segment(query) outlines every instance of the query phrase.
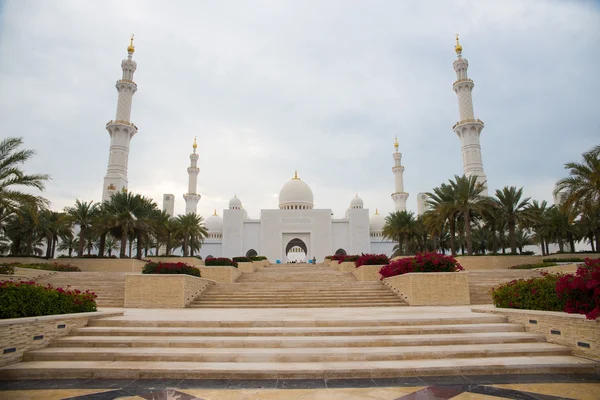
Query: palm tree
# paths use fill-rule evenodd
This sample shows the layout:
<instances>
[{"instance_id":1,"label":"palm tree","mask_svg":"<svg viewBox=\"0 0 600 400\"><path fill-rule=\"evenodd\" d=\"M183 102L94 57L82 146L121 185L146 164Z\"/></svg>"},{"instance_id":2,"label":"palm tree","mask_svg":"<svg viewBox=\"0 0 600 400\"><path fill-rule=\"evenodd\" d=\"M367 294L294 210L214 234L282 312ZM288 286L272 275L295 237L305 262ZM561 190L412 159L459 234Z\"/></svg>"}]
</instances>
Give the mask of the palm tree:
<instances>
[{"instance_id":1,"label":"palm tree","mask_svg":"<svg viewBox=\"0 0 600 400\"><path fill-rule=\"evenodd\" d=\"M549 241L558 244L560 252L564 252L564 244L567 239L574 228L569 221L570 220L569 216L562 207L551 206L547 212L547 218Z\"/></svg>"},{"instance_id":2,"label":"palm tree","mask_svg":"<svg viewBox=\"0 0 600 400\"><path fill-rule=\"evenodd\" d=\"M73 232L68 232L68 234L64 234L60 236L60 243L58 246L58 251L67 251L70 258L73 252L79 248L79 239L74 237Z\"/></svg>"},{"instance_id":3,"label":"palm tree","mask_svg":"<svg viewBox=\"0 0 600 400\"><path fill-rule=\"evenodd\" d=\"M203 223L203 218L195 213L192 213L184 215L180 215L176 218L179 226L177 232L182 239L183 243L183 255L187 257L189 254L189 245L191 240L203 242L208 233Z\"/></svg>"},{"instance_id":4,"label":"palm tree","mask_svg":"<svg viewBox=\"0 0 600 400\"><path fill-rule=\"evenodd\" d=\"M21 170L20 166L34 155L34 150L18 150L23 142L22 138L8 137L0 141L0 209L5 210L0 215L5 217L25 205L34 206L43 206L49 203L47 200L39 196L32 195L19 190L21 187L34 188L42 191L44 188L44 182L50 179L49 175L45 174L26 174ZM0 220L0 225L2 224L2 220Z\"/></svg>"},{"instance_id":5,"label":"palm tree","mask_svg":"<svg viewBox=\"0 0 600 400\"><path fill-rule=\"evenodd\" d=\"M517 248L515 232L517 223L522 223L526 221L526 209L528 209L530 197L522 199L523 193L523 188L518 189L513 186L511 187L505 187L501 190L497 189L495 193L497 198L493 200L498 210L507 223L509 235L509 241L512 253L517 253Z\"/></svg>"},{"instance_id":6,"label":"palm tree","mask_svg":"<svg viewBox=\"0 0 600 400\"><path fill-rule=\"evenodd\" d=\"M58 242L59 236L71 231L71 227L67 215L64 213L52 211L48 209L42 209L39 214L40 222L40 231L45 237L47 243L46 250L46 258L54 258L56 243Z\"/></svg>"},{"instance_id":7,"label":"palm tree","mask_svg":"<svg viewBox=\"0 0 600 400\"><path fill-rule=\"evenodd\" d=\"M443 221L447 221L450 234L450 248L452 256L456 255L456 219L457 213L455 205L455 199L454 188L450 185L443 183L438 187L434 188L432 192L425 193L428 197L427 203L430 207L429 213L438 217L436 218L429 217L428 220L430 229L432 229L432 224L436 224L441 229L440 223Z\"/></svg>"},{"instance_id":8,"label":"palm tree","mask_svg":"<svg viewBox=\"0 0 600 400\"><path fill-rule=\"evenodd\" d=\"M105 236L105 239L103 245L108 257L111 257L113 251L117 251L119 248L119 241L113 236L109 234ZM99 240L96 247L99 249L100 245L100 240ZM103 256L103 253L99 253L99 255Z\"/></svg>"},{"instance_id":9,"label":"palm tree","mask_svg":"<svg viewBox=\"0 0 600 400\"><path fill-rule=\"evenodd\" d=\"M137 251L136 258L141 260L143 249L147 247L146 245L149 241L149 235L153 227L153 218L160 213L156 204L150 199L145 197L141 197L141 205L135 214L137 221L135 228L136 238L136 249Z\"/></svg>"},{"instance_id":10,"label":"palm tree","mask_svg":"<svg viewBox=\"0 0 600 400\"><path fill-rule=\"evenodd\" d=\"M88 239L88 230L90 230L98 208L98 204L91 201L89 202L81 201L77 199L73 207L65 207L65 211L70 222L75 225L79 226L80 231L79 234L79 241L78 256L82 257L86 246L86 242Z\"/></svg>"},{"instance_id":11,"label":"palm tree","mask_svg":"<svg viewBox=\"0 0 600 400\"><path fill-rule=\"evenodd\" d=\"M561 192L565 194L563 206L566 209L571 209L574 214L579 214L591 209L600 204L600 145L594 147L588 152L583 154L583 163L570 162L565 164L565 169L569 169L569 176L559 180L556 185L555 194ZM596 242L596 249L600 248L600 226L598 226L595 232Z\"/></svg>"},{"instance_id":12,"label":"palm tree","mask_svg":"<svg viewBox=\"0 0 600 400\"><path fill-rule=\"evenodd\" d=\"M535 199L527 208L525 212L525 224L533 229L536 234L538 240L542 251L542 256L546 255L544 242L545 240L545 234L544 229L547 225L546 220L546 214L548 209L548 205L546 201L539 202Z\"/></svg>"},{"instance_id":13,"label":"palm tree","mask_svg":"<svg viewBox=\"0 0 600 400\"><path fill-rule=\"evenodd\" d=\"M473 254L472 245L471 222L473 214L479 213L489 204L487 198L479 195L485 190L485 186L477 182L477 176L466 177L465 175L461 176L454 175L455 181L450 180L449 183L452 186L454 194L454 210L462 217L464 225L464 232L468 256Z\"/></svg>"},{"instance_id":14,"label":"palm tree","mask_svg":"<svg viewBox=\"0 0 600 400\"><path fill-rule=\"evenodd\" d=\"M37 205L26 204L18 209L7 218L4 229L7 236L11 241L11 255L35 255L42 251L37 249L44 237L40 232L40 222L38 217L39 213Z\"/></svg>"},{"instance_id":15,"label":"palm tree","mask_svg":"<svg viewBox=\"0 0 600 400\"><path fill-rule=\"evenodd\" d=\"M385 219L385 223L383 229L383 236L389 239L397 241L400 254L407 254L410 246L410 241L414 238L416 221L414 214L415 213L403 211L397 211L389 214Z\"/></svg>"},{"instance_id":16,"label":"palm tree","mask_svg":"<svg viewBox=\"0 0 600 400\"><path fill-rule=\"evenodd\" d=\"M130 236L137 238L138 243L137 256L141 258L142 251L141 240L143 233L149 229L149 219L152 214L152 210L157 208L156 204L146 197L128 192L119 192L112 195L109 201L105 203L105 207L111 221L113 228L112 232L120 237L120 258L126 257L127 241ZM132 242L130 244L130 257L131 253Z\"/></svg>"}]
</instances>

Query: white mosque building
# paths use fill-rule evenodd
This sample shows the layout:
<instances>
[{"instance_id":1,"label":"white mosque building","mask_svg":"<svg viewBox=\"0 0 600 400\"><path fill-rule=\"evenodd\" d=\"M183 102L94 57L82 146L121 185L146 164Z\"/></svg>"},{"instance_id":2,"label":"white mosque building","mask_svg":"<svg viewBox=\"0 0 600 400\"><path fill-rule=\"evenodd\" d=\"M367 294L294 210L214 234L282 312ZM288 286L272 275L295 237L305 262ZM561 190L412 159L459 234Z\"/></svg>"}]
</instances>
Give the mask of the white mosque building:
<instances>
[{"instance_id":1,"label":"white mosque building","mask_svg":"<svg viewBox=\"0 0 600 400\"><path fill-rule=\"evenodd\" d=\"M262 209L258 219L250 219L236 195L230 200L228 209L224 209L221 217L216 211L205 220L208 236L200 251L202 258L263 255L270 259L285 262L293 260L301 261L314 258L321 260L327 255L338 254L384 253L390 255L396 243L383 237L385 218L377 210L371 214L357 194L351 201L344 218L333 218L332 209L315 208L313 192L308 184L300 178L296 172L291 180L285 183L279 192L279 209ZM138 64L131 59L135 50L132 37L128 50L127 59L122 62L123 77L115 84L119 95L116 118L105 125L111 137L108 168L103 187L103 202L117 191L126 191L128 187L127 166L130 142L139 129L130 121L132 98L138 87L132 78ZM457 60L453 63L458 79L452 86L458 97L460 120L452 128L461 140L464 173L468 176L476 175L479 182L485 185L486 179L483 169L479 136L483 127L483 121L474 118L471 92L474 86L473 81L467 77L468 61L462 58L462 50L457 37L456 46ZM188 192L183 195L186 205L186 214L195 213L201 196L197 193L198 165L197 143L195 138L188 168ZM397 211L407 211L406 204L409 194L404 191L402 157L396 137L393 168L395 189L391 196ZM174 194L164 194L163 199L163 209L173 216L175 198ZM417 202L419 215L427 210L427 194L418 193Z\"/></svg>"}]
</instances>

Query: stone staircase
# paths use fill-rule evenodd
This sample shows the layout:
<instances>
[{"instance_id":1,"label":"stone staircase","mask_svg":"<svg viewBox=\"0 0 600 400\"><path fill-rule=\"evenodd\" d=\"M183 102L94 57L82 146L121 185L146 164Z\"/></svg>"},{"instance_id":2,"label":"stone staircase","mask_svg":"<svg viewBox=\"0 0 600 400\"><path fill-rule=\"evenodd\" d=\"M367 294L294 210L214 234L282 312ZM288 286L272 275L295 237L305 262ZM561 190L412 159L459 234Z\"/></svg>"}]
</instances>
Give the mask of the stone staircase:
<instances>
[{"instance_id":1,"label":"stone staircase","mask_svg":"<svg viewBox=\"0 0 600 400\"><path fill-rule=\"evenodd\" d=\"M253 379L365 378L440 375L523 373L595 373L595 362L571 356L567 347L544 342L543 336L525 332L521 325L508 323L502 316L458 310L436 312L431 309L387 308L383 309L363 308L314 311L311 315L308 310L245 310L228 312L226 316L216 310L174 310L91 320L89 326L72 331L70 336L53 341L49 347L25 353L23 362L0 368L0 376L5 379L70 378Z\"/></svg>"},{"instance_id":2,"label":"stone staircase","mask_svg":"<svg viewBox=\"0 0 600 400\"><path fill-rule=\"evenodd\" d=\"M378 281L370 282L358 282L349 272L340 272L332 268L322 266L318 264L314 266L305 264L290 264L284 266L270 265L258 272L242 275L236 283L220 283L210 288L190 304L190 308L303 308L326 307L365 307L404 306L407 305L388 288Z\"/></svg>"},{"instance_id":3,"label":"stone staircase","mask_svg":"<svg viewBox=\"0 0 600 400\"><path fill-rule=\"evenodd\" d=\"M468 271L469 284L470 300L470 304L492 304L492 300L491 289L496 286L517 279L526 279L534 277L540 277L540 272L535 270L503 270L497 269L495 270L472 270Z\"/></svg>"},{"instance_id":4,"label":"stone staircase","mask_svg":"<svg viewBox=\"0 0 600 400\"><path fill-rule=\"evenodd\" d=\"M65 288L69 285L71 289L76 289L84 291L89 290L93 292L98 296L96 302L99 307L124 307L125 285L126 273L84 272L59 272L36 279L37 283L44 285L50 284L55 287L60 287Z\"/></svg>"}]
</instances>

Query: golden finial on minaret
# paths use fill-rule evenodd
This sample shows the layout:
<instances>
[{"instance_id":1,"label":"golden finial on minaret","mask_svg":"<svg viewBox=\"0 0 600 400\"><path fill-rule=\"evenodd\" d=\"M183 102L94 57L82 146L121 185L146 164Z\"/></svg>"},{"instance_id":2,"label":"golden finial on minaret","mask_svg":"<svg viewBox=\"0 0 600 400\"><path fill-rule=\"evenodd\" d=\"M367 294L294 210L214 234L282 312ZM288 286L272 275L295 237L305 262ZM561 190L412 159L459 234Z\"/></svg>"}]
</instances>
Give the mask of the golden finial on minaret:
<instances>
[{"instance_id":1,"label":"golden finial on minaret","mask_svg":"<svg viewBox=\"0 0 600 400\"><path fill-rule=\"evenodd\" d=\"M193 146L194 152L195 154L197 147L197 143L196 138L195 136Z\"/></svg>"},{"instance_id":2,"label":"golden finial on minaret","mask_svg":"<svg viewBox=\"0 0 600 400\"><path fill-rule=\"evenodd\" d=\"M300 180L300 178L298 178L297 170L295 170L295 172L293 180Z\"/></svg>"},{"instance_id":3,"label":"golden finial on minaret","mask_svg":"<svg viewBox=\"0 0 600 400\"><path fill-rule=\"evenodd\" d=\"M376 210L375 215L379 215L378 209L376 207Z\"/></svg>"},{"instance_id":4,"label":"golden finial on minaret","mask_svg":"<svg viewBox=\"0 0 600 400\"><path fill-rule=\"evenodd\" d=\"M397 139L397 135L395 138L394 148L395 146L396 153L398 150L399 144Z\"/></svg>"},{"instance_id":5,"label":"golden finial on minaret","mask_svg":"<svg viewBox=\"0 0 600 400\"><path fill-rule=\"evenodd\" d=\"M133 46L134 35L133 33L130 39L130 43L128 47L127 48L128 53L134 53L135 49L134 44Z\"/></svg>"},{"instance_id":6,"label":"golden finial on minaret","mask_svg":"<svg viewBox=\"0 0 600 400\"><path fill-rule=\"evenodd\" d=\"M214 208L214 212L213 216L217 216L216 208L215 210Z\"/></svg>"},{"instance_id":7,"label":"golden finial on minaret","mask_svg":"<svg viewBox=\"0 0 600 400\"><path fill-rule=\"evenodd\" d=\"M457 54L462 52L462 47L459 43L459 35L457 32L456 37L456 43L455 50Z\"/></svg>"}]
</instances>

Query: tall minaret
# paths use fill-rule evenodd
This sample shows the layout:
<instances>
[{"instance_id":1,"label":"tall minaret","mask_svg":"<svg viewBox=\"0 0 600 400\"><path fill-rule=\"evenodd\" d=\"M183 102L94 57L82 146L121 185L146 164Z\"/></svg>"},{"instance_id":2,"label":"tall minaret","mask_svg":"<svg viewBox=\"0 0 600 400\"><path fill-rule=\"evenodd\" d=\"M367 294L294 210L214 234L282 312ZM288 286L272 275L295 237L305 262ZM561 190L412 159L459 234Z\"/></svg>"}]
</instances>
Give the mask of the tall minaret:
<instances>
[{"instance_id":1,"label":"tall minaret","mask_svg":"<svg viewBox=\"0 0 600 400\"><path fill-rule=\"evenodd\" d=\"M459 43L457 33L455 50L457 54L457 60L454 61L453 66L458 78L453 85L453 89L456 93L458 97L460 120L453 127L454 132L457 134L461 141L461 145L464 174L468 177L475 175L478 182L486 187L480 194L487 196L487 178L483 170L480 141L479 138L484 125L483 121L474 118L472 95L472 90L474 86L473 81L467 77L468 61L462 58L462 47Z\"/></svg>"},{"instance_id":2,"label":"tall minaret","mask_svg":"<svg viewBox=\"0 0 600 400\"><path fill-rule=\"evenodd\" d=\"M392 170L394 174L395 182L395 192L391 196L395 203L395 207L396 211L406 211L406 202L410 194L404 192L403 176L404 168L401 164L402 153L398 152L398 147L399 145L396 137L394 145L395 151L393 154L394 162L394 166Z\"/></svg>"},{"instance_id":3,"label":"tall minaret","mask_svg":"<svg viewBox=\"0 0 600 400\"><path fill-rule=\"evenodd\" d=\"M186 203L186 214L196 213L197 209L197 204L201 197L200 195L196 193L197 189L197 178L199 173L199 169L197 166L197 161L200 155L196 154L197 146L196 139L195 137L193 147L193 152L190 156L191 163L189 168L187 169L189 177L188 188L188 193L184 194L183 196Z\"/></svg>"},{"instance_id":4,"label":"tall minaret","mask_svg":"<svg viewBox=\"0 0 600 400\"><path fill-rule=\"evenodd\" d=\"M128 186L127 173L128 158L130 142L133 136L137 133L138 129L130 120L132 98L137 89L137 85L133 80L133 76L137 66L136 62L131 59L135 50L132 34L129 46L127 48L128 55L126 59L122 61L121 65L123 73L122 79L117 81L116 86L118 93L118 100L116 116L115 120L109 121L106 126L111 138L109 154L109 159L107 171L104 181L102 200L107 201L116 191L127 191Z\"/></svg>"}]
</instances>

